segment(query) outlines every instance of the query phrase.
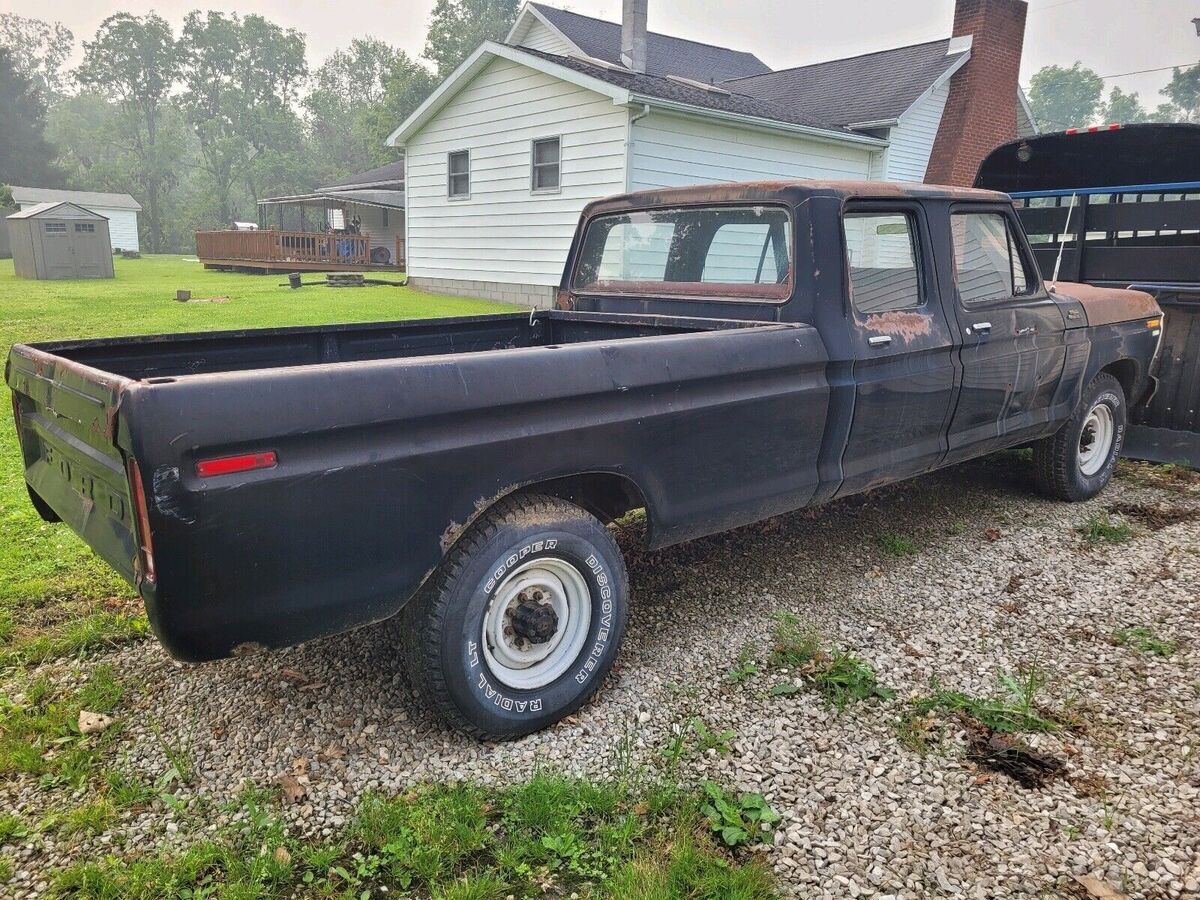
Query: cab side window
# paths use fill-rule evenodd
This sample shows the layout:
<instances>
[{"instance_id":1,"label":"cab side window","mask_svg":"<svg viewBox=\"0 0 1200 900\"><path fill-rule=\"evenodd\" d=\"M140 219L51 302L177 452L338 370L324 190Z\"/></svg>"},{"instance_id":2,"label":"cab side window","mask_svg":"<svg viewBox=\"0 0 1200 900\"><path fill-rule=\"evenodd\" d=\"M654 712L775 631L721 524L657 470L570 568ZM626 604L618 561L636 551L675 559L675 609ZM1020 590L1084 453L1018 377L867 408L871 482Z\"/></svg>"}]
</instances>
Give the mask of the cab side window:
<instances>
[{"instance_id":1,"label":"cab side window","mask_svg":"<svg viewBox=\"0 0 1200 900\"><path fill-rule=\"evenodd\" d=\"M917 260L914 219L906 213L864 213L846 213L843 222L850 277L852 301L858 311L866 315L916 309L922 305L920 275Z\"/></svg>"},{"instance_id":2,"label":"cab side window","mask_svg":"<svg viewBox=\"0 0 1200 900\"><path fill-rule=\"evenodd\" d=\"M965 305L976 304L1007 299L1028 294L1036 288L1037 280L1027 269L1008 219L1000 213L972 213L958 212L951 217L951 226L954 251L956 282L960 298Z\"/></svg>"}]
</instances>

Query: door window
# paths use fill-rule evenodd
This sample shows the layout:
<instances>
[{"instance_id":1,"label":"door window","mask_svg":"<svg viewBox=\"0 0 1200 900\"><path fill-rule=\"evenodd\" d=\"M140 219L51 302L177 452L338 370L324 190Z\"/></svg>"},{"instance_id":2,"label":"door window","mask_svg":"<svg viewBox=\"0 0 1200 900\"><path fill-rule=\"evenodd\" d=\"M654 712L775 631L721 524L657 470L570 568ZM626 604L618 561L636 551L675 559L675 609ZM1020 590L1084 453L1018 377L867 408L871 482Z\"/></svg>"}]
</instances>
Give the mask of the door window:
<instances>
[{"instance_id":1,"label":"door window","mask_svg":"<svg viewBox=\"0 0 1200 900\"><path fill-rule=\"evenodd\" d=\"M1030 275L1006 217L999 213L955 213L951 218L957 289L962 302L967 305L1007 299L1029 293L1037 283Z\"/></svg>"},{"instance_id":2,"label":"door window","mask_svg":"<svg viewBox=\"0 0 1200 900\"><path fill-rule=\"evenodd\" d=\"M843 217L853 305L862 314L874 314L918 308L922 304L920 278L917 262L914 221L910 215L902 213L850 213Z\"/></svg>"}]
</instances>

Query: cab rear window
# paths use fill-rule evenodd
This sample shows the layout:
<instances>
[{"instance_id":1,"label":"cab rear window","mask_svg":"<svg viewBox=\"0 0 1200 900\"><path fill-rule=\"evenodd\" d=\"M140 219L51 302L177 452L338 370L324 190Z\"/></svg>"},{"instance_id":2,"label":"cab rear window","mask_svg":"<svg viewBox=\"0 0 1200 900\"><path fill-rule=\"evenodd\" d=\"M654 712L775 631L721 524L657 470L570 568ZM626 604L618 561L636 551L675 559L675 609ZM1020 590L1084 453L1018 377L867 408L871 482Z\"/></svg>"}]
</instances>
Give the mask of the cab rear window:
<instances>
[{"instance_id":1,"label":"cab rear window","mask_svg":"<svg viewBox=\"0 0 1200 900\"><path fill-rule=\"evenodd\" d=\"M780 301L790 297L792 276L791 221L784 207L760 205L697 207L639 211L598 216L587 224L572 283L576 293L714 297Z\"/></svg>"}]
</instances>

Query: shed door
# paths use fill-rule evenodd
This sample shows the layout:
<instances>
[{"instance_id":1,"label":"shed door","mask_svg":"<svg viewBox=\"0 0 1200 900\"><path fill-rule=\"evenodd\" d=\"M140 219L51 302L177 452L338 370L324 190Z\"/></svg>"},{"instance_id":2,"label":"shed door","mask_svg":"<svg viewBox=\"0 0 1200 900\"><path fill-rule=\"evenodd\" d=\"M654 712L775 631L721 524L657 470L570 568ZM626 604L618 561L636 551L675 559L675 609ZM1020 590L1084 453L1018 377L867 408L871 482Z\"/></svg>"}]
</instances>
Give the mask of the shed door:
<instances>
[{"instance_id":1,"label":"shed door","mask_svg":"<svg viewBox=\"0 0 1200 900\"><path fill-rule=\"evenodd\" d=\"M94 222L73 222L71 234L75 268L75 277L98 278L107 276L107 265L111 250L103 229Z\"/></svg>"},{"instance_id":2,"label":"shed door","mask_svg":"<svg viewBox=\"0 0 1200 900\"><path fill-rule=\"evenodd\" d=\"M72 247L72 221L37 220L36 225L40 235L45 278L53 279L70 278L76 277L76 265Z\"/></svg>"}]
</instances>

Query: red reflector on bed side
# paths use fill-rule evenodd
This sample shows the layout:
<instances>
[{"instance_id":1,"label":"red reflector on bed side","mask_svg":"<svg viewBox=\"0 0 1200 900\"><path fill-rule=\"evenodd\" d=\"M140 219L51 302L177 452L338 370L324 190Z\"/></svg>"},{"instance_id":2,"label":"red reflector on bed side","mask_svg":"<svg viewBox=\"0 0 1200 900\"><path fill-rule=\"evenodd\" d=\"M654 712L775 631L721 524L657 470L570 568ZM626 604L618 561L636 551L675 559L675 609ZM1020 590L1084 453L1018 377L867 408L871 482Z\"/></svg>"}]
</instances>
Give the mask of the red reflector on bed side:
<instances>
[{"instance_id":1,"label":"red reflector on bed side","mask_svg":"<svg viewBox=\"0 0 1200 900\"><path fill-rule=\"evenodd\" d=\"M203 478L267 468L271 468L277 465L277 455L273 450L255 453L245 454L201 460L196 463L196 472L198 476Z\"/></svg>"}]
</instances>

